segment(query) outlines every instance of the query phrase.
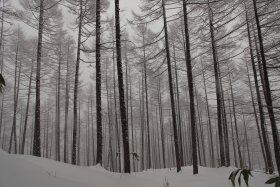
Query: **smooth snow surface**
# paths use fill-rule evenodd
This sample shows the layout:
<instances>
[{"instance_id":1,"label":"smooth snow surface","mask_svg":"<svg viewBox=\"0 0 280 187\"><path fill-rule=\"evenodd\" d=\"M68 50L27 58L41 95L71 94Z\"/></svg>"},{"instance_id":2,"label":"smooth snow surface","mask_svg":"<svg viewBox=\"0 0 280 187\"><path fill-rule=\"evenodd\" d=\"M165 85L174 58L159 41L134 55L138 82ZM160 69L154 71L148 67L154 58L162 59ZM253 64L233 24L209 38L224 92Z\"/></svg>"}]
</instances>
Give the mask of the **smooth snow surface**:
<instances>
[{"instance_id":1,"label":"smooth snow surface","mask_svg":"<svg viewBox=\"0 0 280 187\"><path fill-rule=\"evenodd\" d=\"M150 170L144 172L128 174L124 174L112 173L99 166L89 167L80 167L62 163L47 159L30 156L10 155L0 149L0 187L165 187L166 181L168 181L169 187L231 187L231 183L227 180L232 168L222 168L216 169L199 167L199 175L193 176L192 173L192 167L185 167L182 172L178 173L174 169ZM250 187L265 187L264 183L270 177L259 172L253 172L254 177L250 179Z\"/></svg>"}]
</instances>

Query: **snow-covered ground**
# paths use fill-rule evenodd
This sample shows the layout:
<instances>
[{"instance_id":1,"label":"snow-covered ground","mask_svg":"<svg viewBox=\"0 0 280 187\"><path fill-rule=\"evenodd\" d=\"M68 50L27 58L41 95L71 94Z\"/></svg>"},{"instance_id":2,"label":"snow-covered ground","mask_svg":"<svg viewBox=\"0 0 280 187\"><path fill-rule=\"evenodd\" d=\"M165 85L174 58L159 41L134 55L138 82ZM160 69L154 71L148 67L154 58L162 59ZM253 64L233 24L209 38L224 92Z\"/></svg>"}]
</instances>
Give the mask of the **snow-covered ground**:
<instances>
[{"instance_id":1,"label":"snow-covered ground","mask_svg":"<svg viewBox=\"0 0 280 187\"><path fill-rule=\"evenodd\" d=\"M99 166L89 167L80 167L62 163L47 159L34 157L30 156L10 155L0 149L0 187L163 187L167 187L166 183L168 183L168 187L231 187L228 177L233 168L220 168L216 169L199 167L199 175L193 176L191 167L185 167L182 172L178 173L174 170L167 169L157 170L149 170L144 172L128 174L111 173ZM260 187L269 186L264 184L269 177L269 176L259 172L253 172L254 177L250 179L250 187Z\"/></svg>"}]
</instances>

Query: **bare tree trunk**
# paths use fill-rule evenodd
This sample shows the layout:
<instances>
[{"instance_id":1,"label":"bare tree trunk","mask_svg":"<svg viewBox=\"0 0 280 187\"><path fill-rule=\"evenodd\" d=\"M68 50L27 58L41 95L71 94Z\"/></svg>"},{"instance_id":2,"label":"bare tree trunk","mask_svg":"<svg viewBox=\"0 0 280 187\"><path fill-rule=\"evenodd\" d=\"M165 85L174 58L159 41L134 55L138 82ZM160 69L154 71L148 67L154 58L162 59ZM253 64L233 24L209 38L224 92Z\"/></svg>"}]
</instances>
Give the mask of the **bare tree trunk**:
<instances>
[{"instance_id":1,"label":"bare tree trunk","mask_svg":"<svg viewBox=\"0 0 280 187\"><path fill-rule=\"evenodd\" d=\"M72 164L75 165L77 164L76 160L77 144L77 131L78 115L77 110L78 106L77 102L78 94L79 76L79 72L80 56L81 38L82 30L83 12L83 8L82 0L79 0L80 11L79 14L79 23L78 30L79 28L78 35L78 41L76 65L75 75L74 92L74 102L73 113L74 118L73 122L73 126L72 151Z\"/></svg>"},{"instance_id":2,"label":"bare tree trunk","mask_svg":"<svg viewBox=\"0 0 280 187\"><path fill-rule=\"evenodd\" d=\"M208 125L209 132L210 148L210 158L211 156L210 162L212 167L216 166L215 165L215 158L214 151L213 140L212 136L213 138L212 131L212 126L210 114L208 99L207 89L206 84L205 77L205 73L203 70L203 81L205 94L206 106L207 111Z\"/></svg>"},{"instance_id":3,"label":"bare tree trunk","mask_svg":"<svg viewBox=\"0 0 280 187\"><path fill-rule=\"evenodd\" d=\"M50 140L51 138L50 142L50 146L49 157L52 158L53 147L53 143L54 133L53 134L54 130L54 126L55 122L54 124L53 114L51 114L51 118L52 116L51 120L50 124L51 122L51 133Z\"/></svg>"},{"instance_id":4,"label":"bare tree trunk","mask_svg":"<svg viewBox=\"0 0 280 187\"><path fill-rule=\"evenodd\" d=\"M178 128L179 140L180 156L181 166L185 165L184 164L183 146L182 131L182 125L181 114L180 99L179 88L177 68L177 62L176 58L175 45L173 44L174 61L175 69L175 76L176 88L177 104L178 121Z\"/></svg>"},{"instance_id":5,"label":"bare tree trunk","mask_svg":"<svg viewBox=\"0 0 280 187\"><path fill-rule=\"evenodd\" d=\"M156 137L157 135L156 139L157 137L156 142L157 140L156 144L156 148L157 158L156 156L157 165L158 167L156 168L163 168L162 165L162 158L160 142L160 122L159 118L158 109L159 108L155 107L156 113Z\"/></svg>"},{"instance_id":6,"label":"bare tree trunk","mask_svg":"<svg viewBox=\"0 0 280 187\"><path fill-rule=\"evenodd\" d=\"M109 91L108 74L107 72L108 68L107 66L108 60L107 58L106 63L106 88L107 104L108 118L109 134L109 149L110 161L111 171L115 172L115 168L114 161L115 160L114 155L112 143L113 135L112 131L113 132L111 116L112 116L111 103L111 88L110 90L110 94Z\"/></svg>"},{"instance_id":7,"label":"bare tree trunk","mask_svg":"<svg viewBox=\"0 0 280 187\"><path fill-rule=\"evenodd\" d=\"M92 155L93 165L97 164L95 163L96 161L96 155L95 148L94 144L95 146L94 131L94 123L93 108L93 102L91 98L91 117L92 131Z\"/></svg>"},{"instance_id":8,"label":"bare tree trunk","mask_svg":"<svg viewBox=\"0 0 280 187\"><path fill-rule=\"evenodd\" d=\"M61 46L59 46L60 50L59 48L59 54L58 67L58 71L57 94L57 112L56 117L57 115L56 128L56 157L57 161L60 161L60 89L61 79L60 81L61 77L61 63L62 59L61 54L62 56L61 51Z\"/></svg>"},{"instance_id":9,"label":"bare tree trunk","mask_svg":"<svg viewBox=\"0 0 280 187\"><path fill-rule=\"evenodd\" d=\"M46 158L49 158L49 104L47 104L47 123L46 138Z\"/></svg>"},{"instance_id":10,"label":"bare tree trunk","mask_svg":"<svg viewBox=\"0 0 280 187\"><path fill-rule=\"evenodd\" d=\"M231 131L232 141L233 147L234 159L235 167L238 167L237 157L236 150L236 146L235 142L234 131L232 117L231 106L230 101L230 97L228 93L227 92L228 96L228 103L229 107L228 105L229 110L230 118Z\"/></svg>"},{"instance_id":11,"label":"bare tree trunk","mask_svg":"<svg viewBox=\"0 0 280 187\"><path fill-rule=\"evenodd\" d=\"M198 132L198 128L197 125L195 131L197 139L197 144L196 142L197 146L198 158L198 162L201 167L202 165L201 150L200 147L200 140L201 140L199 135ZM199 119L199 115L197 115L198 120ZM199 126L200 124L200 120L198 124Z\"/></svg>"},{"instance_id":12,"label":"bare tree trunk","mask_svg":"<svg viewBox=\"0 0 280 187\"><path fill-rule=\"evenodd\" d=\"M102 112L101 83L101 57L100 40L101 31L100 33L101 26L100 21L100 15L101 9L100 4L100 0L96 0L96 110L97 134L97 154L96 163L102 165Z\"/></svg>"},{"instance_id":13,"label":"bare tree trunk","mask_svg":"<svg viewBox=\"0 0 280 187\"><path fill-rule=\"evenodd\" d=\"M232 102L233 112L235 127L235 131L237 146L238 153L239 159L240 168L243 168L244 164L243 166L243 161L240 148L239 138L238 133L239 135L237 124L236 110L235 107L234 95L232 85L231 77L231 73L229 73L229 80L231 95Z\"/></svg>"},{"instance_id":14,"label":"bare tree trunk","mask_svg":"<svg viewBox=\"0 0 280 187\"><path fill-rule=\"evenodd\" d=\"M200 112L199 104L198 99L198 95L197 91L196 86L194 86L195 90L195 93L197 105L195 106L197 106L197 110L198 122L199 131L197 130L200 134L201 148L200 150L199 148L199 152L202 151L202 157L203 159L201 159L201 165L206 166L205 150L204 135L203 128L202 124L203 126L202 118ZM199 139L199 136L196 138ZM202 165L202 160L203 160L203 164Z\"/></svg>"},{"instance_id":15,"label":"bare tree trunk","mask_svg":"<svg viewBox=\"0 0 280 187\"><path fill-rule=\"evenodd\" d=\"M144 149L144 98L143 81L143 72L140 74L142 74L141 79L141 83L140 81L139 84L139 100L140 104L139 102L140 110L140 131L141 147L141 168L142 172L145 168L145 164ZM141 88L141 84L142 82L142 90Z\"/></svg>"},{"instance_id":16,"label":"bare tree trunk","mask_svg":"<svg viewBox=\"0 0 280 187\"><path fill-rule=\"evenodd\" d=\"M89 166L90 166L90 126L89 128L90 120L90 96L88 99L87 106L88 104L87 113L87 130L86 134L87 136L86 143L87 141L86 152L86 165Z\"/></svg>"},{"instance_id":17,"label":"bare tree trunk","mask_svg":"<svg viewBox=\"0 0 280 187\"><path fill-rule=\"evenodd\" d=\"M66 75L65 86L66 84L65 93L65 114L64 131L64 157L63 159L65 163L68 163L68 121L69 103L69 90L70 92L69 86L70 82L69 77L70 72L69 63L70 48L70 44L68 40L67 52L66 69Z\"/></svg>"},{"instance_id":18,"label":"bare tree trunk","mask_svg":"<svg viewBox=\"0 0 280 187\"><path fill-rule=\"evenodd\" d=\"M166 16L165 4L165 0L162 0L163 21L164 23L165 42L165 47L167 64L168 68L168 73L169 87L171 104L172 120L173 128L174 140L175 150L176 162L177 172L181 171L181 166L179 146L178 135L176 119L176 114L174 97L173 84L172 72L171 63L169 46L168 29L167 21Z\"/></svg>"},{"instance_id":19,"label":"bare tree trunk","mask_svg":"<svg viewBox=\"0 0 280 187\"><path fill-rule=\"evenodd\" d=\"M122 128L123 144L124 156L123 154L124 168L124 172L126 173L130 173L130 161L129 142L129 136L127 120L126 112L125 99L123 80L122 62L121 51L121 35L120 26L119 7L119 0L115 0L115 11L116 41L117 60L118 78L119 96L120 108L121 116Z\"/></svg>"},{"instance_id":20,"label":"bare tree trunk","mask_svg":"<svg viewBox=\"0 0 280 187\"><path fill-rule=\"evenodd\" d=\"M45 157L46 153L46 143L47 145L46 138L46 132L47 134L46 128L46 124L44 124L43 127L43 145L42 149L43 153L42 152L42 157L47 158ZM47 122L48 124L48 119Z\"/></svg>"},{"instance_id":21,"label":"bare tree trunk","mask_svg":"<svg viewBox=\"0 0 280 187\"><path fill-rule=\"evenodd\" d=\"M21 151L21 147L22 137L23 123L24 114L23 113L23 108L24 107L20 106L20 130L19 135L18 146L18 150L19 154Z\"/></svg>"},{"instance_id":22,"label":"bare tree trunk","mask_svg":"<svg viewBox=\"0 0 280 187\"><path fill-rule=\"evenodd\" d=\"M191 133L191 125L189 125L190 123L190 116L189 118L190 114L188 109L187 111L187 107L185 107L186 123L186 134L187 140L186 149L189 150L191 149L192 145L191 136L192 138ZM188 151L187 152L187 164L192 164L192 152ZM187 85L185 85L185 98L186 96L185 101L187 106L190 105L189 102L188 92L187 89Z\"/></svg>"},{"instance_id":23,"label":"bare tree trunk","mask_svg":"<svg viewBox=\"0 0 280 187\"><path fill-rule=\"evenodd\" d=\"M215 36L214 32L213 19L213 13L208 0L208 11L211 39L212 48L214 67L215 80L216 88L216 96L217 104L218 130L219 136L220 154L220 158L221 166L226 166L225 160L224 141L224 136L222 122L222 111L221 95L221 91L219 78L218 65L217 57L216 44Z\"/></svg>"},{"instance_id":24,"label":"bare tree trunk","mask_svg":"<svg viewBox=\"0 0 280 187\"><path fill-rule=\"evenodd\" d=\"M131 71L129 67L129 74L130 90L130 107L131 123L131 132L132 138L131 136L132 142L131 141L132 145L132 153L133 153L132 157L133 161L132 159L133 164L132 171L136 171L135 164L135 159L138 159L135 157L137 153L137 149L134 148L135 143L134 142L134 128L133 113L133 104L132 100L133 102L132 97L132 84Z\"/></svg>"},{"instance_id":25,"label":"bare tree trunk","mask_svg":"<svg viewBox=\"0 0 280 187\"><path fill-rule=\"evenodd\" d=\"M191 122L191 127L192 147L192 156L193 170L193 174L198 174L197 155L197 148L196 139L197 141L196 132L196 122L195 118L196 114L195 115L194 90L194 85L192 70L191 56L190 52L190 48L189 33L188 22L187 9L186 0L183 0L184 23L185 27L186 52L185 57L186 55L186 63L188 79L189 94Z\"/></svg>"},{"instance_id":26,"label":"bare tree trunk","mask_svg":"<svg viewBox=\"0 0 280 187\"><path fill-rule=\"evenodd\" d=\"M41 155L41 149L40 130L40 100L41 102L40 95L40 89L41 69L41 63L42 43L43 36L44 18L44 0L40 0L40 9L39 20L38 39L37 55L36 78L36 93L35 116L34 132L33 151L33 155L36 156L40 157Z\"/></svg>"},{"instance_id":27,"label":"bare tree trunk","mask_svg":"<svg viewBox=\"0 0 280 187\"><path fill-rule=\"evenodd\" d=\"M76 130L78 130L77 134L78 132L77 137L77 165L81 165L81 159L80 161L81 153L81 100L79 96L78 95L79 102L78 117L78 129Z\"/></svg>"},{"instance_id":28,"label":"bare tree trunk","mask_svg":"<svg viewBox=\"0 0 280 187\"><path fill-rule=\"evenodd\" d=\"M247 130L247 126L246 128L244 113L242 112L243 113L242 118L243 116L243 123L245 135L246 144L247 150L248 161L249 165L249 169L252 170L253 169L252 166L250 153L249 144Z\"/></svg>"},{"instance_id":29,"label":"bare tree trunk","mask_svg":"<svg viewBox=\"0 0 280 187\"><path fill-rule=\"evenodd\" d=\"M113 72L114 89L114 103L115 119L115 126L117 138L117 155L116 155L118 158L118 171L121 172L121 159L120 155L121 157L120 151L121 147L120 149L120 140L119 125L118 120L117 103L117 98L116 87L115 68L115 52L113 48L113 70L114 74Z\"/></svg>"},{"instance_id":30,"label":"bare tree trunk","mask_svg":"<svg viewBox=\"0 0 280 187\"><path fill-rule=\"evenodd\" d=\"M249 72L247 63L246 62L246 67L248 78L250 91L252 104L255 118L256 122L257 130L260 143L261 147L261 149L265 165L266 170L268 168L267 163L267 161L264 149L263 140L261 136L261 134L259 124L258 117L255 104L254 99L252 88ZM253 58L252 60L254 61Z\"/></svg>"},{"instance_id":31,"label":"bare tree trunk","mask_svg":"<svg viewBox=\"0 0 280 187\"><path fill-rule=\"evenodd\" d=\"M26 111L24 125L23 130L23 134L21 147L20 152L22 154L24 154L25 145L26 133L28 120L29 114L29 109L30 99L31 93L31 89L33 74L33 65L34 61L32 58L31 70L29 79L29 83L27 97Z\"/></svg>"},{"instance_id":32,"label":"bare tree trunk","mask_svg":"<svg viewBox=\"0 0 280 187\"><path fill-rule=\"evenodd\" d=\"M165 142L164 125L164 121L163 114L162 103L161 86L161 81L159 77L158 82L158 97L159 113L160 124L161 134L161 141L162 155L163 163L163 167L166 168L166 164L165 149Z\"/></svg>"},{"instance_id":33,"label":"bare tree trunk","mask_svg":"<svg viewBox=\"0 0 280 187\"><path fill-rule=\"evenodd\" d=\"M222 103L221 101L222 107L222 114L223 124L224 136L225 152L225 156L226 166L229 167L230 165L230 154L229 143L228 132L227 121L226 108L224 98L223 86L221 74L220 69L219 62L218 64L219 80L220 81L221 93L221 97Z\"/></svg>"},{"instance_id":34,"label":"bare tree trunk","mask_svg":"<svg viewBox=\"0 0 280 187\"><path fill-rule=\"evenodd\" d=\"M147 161L148 167L149 170L151 167L151 151L150 134L150 125L149 108L149 98L148 93L147 76L147 64L146 60L145 37L145 31L143 31L142 39L143 51L143 63L144 79L144 83L145 87L141 88L145 90L145 109L147 109L142 111L146 111L146 116L147 134L147 145L148 143L147 153L148 163Z\"/></svg>"},{"instance_id":35,"label":"bare tree trunk","mask_svg":"<svg viewBox=\"0 0 280 187\"><path fill-rule=\"evenodd\" d=\"M279 148L280 148L278 140L278 132L274 114L273 106L272 93L271 93L269 77L268 78L267 64L264 50L262 34L258 13L256 0L253 0L254 9L256 22L258 34L260 49L261 57L262 61L262 65L264 76L264 80L266 92L266 99L267 108L271 124L272 134L274 145L274 151L276 163L278 171L278 175L280 175L280 153Z\"/></svg>"},{"instance_id":36,"label":"bare tree trunk","mask_svg":"<svg viewBox=\"0 0 280 187\"><path fill-rule=\"evenodd\" d=\"M11 153L12 148L13 136L14 138L14 144L15 154L17 154L17 141L16 128L16 124L17 120L16 118L18 102L18 92L17 87L19 86L16 82L20 80L20 77L17 77L18 63L19 43L19 37L18 35L16 50L15 59L14 82L14 103L13 114L13 118L12 129L9 144L9 148L8 152ZM20 68L21 66L21 60L20 62ZM20 72L22 70L19 70L19 74Z\"/></svg>"},{"instance_id":37,"label":"bare tree trunk","mask_svg":"<svg viewBox=\"0 0 280 187\"><path fill-rule=\"evenodd\" d=\"M30 154L31 156L33 152L33 148L34 134L34 129L35 121L33 117L31 125L31 129L30 144Z\"/></svg>"},{"instance_id":38,"label":"bare tree trunk","mask_svg":"<svg viewBox=\"0 0 280 187\"><path fill-rule=\"evenodd\" d=\"M273 165L272 158L268 141L266 131L266 127L264 113L262 105L261 94L260 96L259 84L258 80L257 71L255 65L253 50L251 36L250 27L247 13L246 11L246 15L247 31L249 44L250 52L251 62L254 78L255 87L257 96L258 107L259 111L260 124L262 135L264 146L265 153L267 165L267 169L271 175L273 172ZM257 56L258 58L258 53Z\"/></svg>"}]
</instances>

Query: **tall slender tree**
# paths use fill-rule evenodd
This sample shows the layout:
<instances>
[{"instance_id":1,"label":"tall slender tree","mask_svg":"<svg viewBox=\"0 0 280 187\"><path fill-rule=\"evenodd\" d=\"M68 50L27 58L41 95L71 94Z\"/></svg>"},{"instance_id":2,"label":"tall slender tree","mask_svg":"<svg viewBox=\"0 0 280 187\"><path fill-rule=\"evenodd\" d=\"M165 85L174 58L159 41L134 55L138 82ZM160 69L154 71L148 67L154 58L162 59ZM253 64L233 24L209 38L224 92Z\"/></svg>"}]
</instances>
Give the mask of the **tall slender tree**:
<instances>
[{"instance_id":1,"label":"tall slender tree","mask_svg":"<svg viewBox=\"0 0 280 187\"><path fill-rule=\"evenodd\" d=\"M44 22L44 0L40 0L39 11L39 18L38 37L37 55L36 72L36 77L35 86L36 84L35 93L36 97L35 102L35 117L33 145L33 155L36 156L40 157L41 155L41 150L40 127L41 129L40 120L40 113L41 113L40 109L41 109L40 104L41 100L40 96L41 88L40 90L41 82L41 62L42 50L42 46Z\"/></svg>"},{"instance_id":2,"label":"tall slender tree","mask_svg":"<svg viewBox=\"0 0 280 187\"><path fill-rule=\"evenodd\" d=\"M100 15L101 9L100 4L100 0L96 0L96 110L97 130L97 154L96 163L98 164L102 164L102 114L101 85L101 54L100 37L101 33L100 30L101 26L100 21Z\"/></svg>"},{"instance_id":3,"label":"tall slender tree","mask_svg":"<svg viewBox=\"0 0 280 187\"><path fill-rule=\"evenodd\" d=\"M121 120L122 126L121 124L122 130L123 147L124 155L123 153L124 168L124 172L126 173L130 173L130 162L129 141L129 136L127 118L126 113L125 96L124 92L123 75L122 66L121 45L121 40L120 19L120 15L119 0L115 0L115 18L116 38L116 42L117 62L118 82L119 92L119 100L120 106Z\"/></svg>"},{"instance_id":4,"label":"tall slender tree","mask_svg":"<svg viewBox=\"0 0 280 187\"><path fill-rule=\"evenodd\" d=\"M274 145L274 153L279 176L280 174L280 148L279 144L278 131L276 123L274 111L273 107L273 103L269 77L267 69L267 63L265 55L265 52L263 44L263 36L259 19L259 15L256 0L253 0L253 4L255 17L259 42L260 52L262 63L262 67L264 79L264 83L266 94L265 100L267 105L267 108L270 120Z\"/></svg>"},{"instance_id":5,"label":"tall slender tree","mask_svg":"<svg viewBox=\"0 0 280 187\"><path fill-rule=\"evenodd\" d=\"M190 105L191 125L192 145L192 156L193 170L193 174L198 174L197 149L196 138L196 121L195 116L196 116L195 112L195 108L194 99L195 101L194 94L194 85L193 80L192 67L190 49L189 32L188 23L188 19L187 4L186 0L183 0L183 9L184 19L185 33L186 55L185 53L186 59L186 64L188 76L189 99Z\"/></svg>"},{"instance_id":6,"label":"tall slender tree","mask_svg":"<svg viewBox=\"0 0 280 187\"><path fill-rule=\"evenodd\" d=\"M179 142L176 118L175 101L174 97L173 82L172 74L171 61L170 54L169 39L168 32L167 17L166 13L165 0L162 0L162 16L164 25L165 45L166 58L168 70L169 92L170 91L171 110L172 114L172 122L174 137L175 154L176 158L176 162L177 172L181 171L181 166L179 146Z\"/></svg>"},{"instance_id":7,"label":"tall slender tree","mask_svg":"<svg viewBox=\"0 0 280 187\"><path fill-rule=\"evenodd\" d=\"M83 1L81 0L79 0L79 7L78 26L78 36L77 51L76 62L75 75L74 90L73 113L74 113L73 117L74 117L73 123L73 127L72 146L72 164L75 165L77 164L77 158L76 160L77 154L77 135L78 117L78 93L79 75L80 60L81 50L81 43L83 19L84 14L83 11Z\"/></svg>"},{"instance_id":8,"label":"tall slender tree","mask_svg":"<svg viewBox=\"0 0 280 187\"><path fill-rule=\"evenodd\" d=\"M222 122L222 112L221 88L220 86L218 65L216 43L214 31L213 17L213 13L209 0L208 1L208 12L210 32L211 36L212 52L213 56L214 72L215 77L216 95L217 106L218 130L219 138L220 158L220 164L221 166L225 166L225 160L224 141L224 136Z\"/></svg>"}]
</instances>

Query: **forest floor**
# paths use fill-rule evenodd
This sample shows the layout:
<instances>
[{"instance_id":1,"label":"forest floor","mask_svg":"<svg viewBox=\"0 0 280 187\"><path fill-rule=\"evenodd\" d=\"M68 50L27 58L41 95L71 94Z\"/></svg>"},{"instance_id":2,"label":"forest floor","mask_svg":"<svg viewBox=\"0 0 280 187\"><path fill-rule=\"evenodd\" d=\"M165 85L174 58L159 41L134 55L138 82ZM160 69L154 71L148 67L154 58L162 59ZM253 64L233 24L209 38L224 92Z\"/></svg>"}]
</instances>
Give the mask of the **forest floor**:
<instances>
[{"instance_id":1,"label":"forest floor","mask_svg":"<svg viewBox=\"0 0 280 187\"><path fill-rule=\"evenodd\" d=\"M99 166L87 167L80 167L55 161L48 159L22 155L10 155L0 149L0 187L230 187L231 185L228 179L228 177L233 168L209 168L199 167L199 174L194 176L192 173L192 167L184 167L182 172L178 173L173 169L148 170L143 172L127 174L112 173ZM270 186L263 183L271 177L260 172L253 172L253 178L250 178L249 184L253 187L259 187ZM246 186L243 182L242 186Z\"/></svg>"}]
</instances>

